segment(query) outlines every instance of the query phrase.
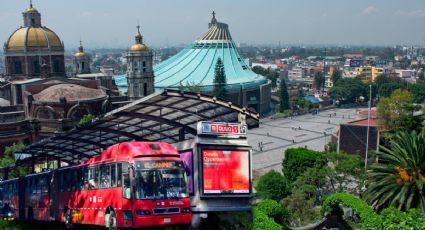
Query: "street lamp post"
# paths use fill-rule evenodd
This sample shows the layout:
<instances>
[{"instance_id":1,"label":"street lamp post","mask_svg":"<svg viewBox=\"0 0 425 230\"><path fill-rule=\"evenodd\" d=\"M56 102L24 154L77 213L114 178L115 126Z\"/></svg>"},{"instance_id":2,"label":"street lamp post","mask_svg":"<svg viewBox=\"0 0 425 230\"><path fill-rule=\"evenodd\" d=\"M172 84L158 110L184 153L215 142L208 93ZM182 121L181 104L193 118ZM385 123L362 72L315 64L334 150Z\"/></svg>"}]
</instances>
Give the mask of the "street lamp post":
<instances>
[{"instance_id":1,"label":"street lamp post","mask_svg":"<svg viewBox=\"0 0 425 230\"><path fill-rule=\"evenodd\" d=\"M368 121L367 130L366 141L365 158L365 171L367 168L368 153L369 145L369 140L370 122L371 105L372 93L372 86L370 83L369 88L369 100L368 117Z\"/></svg>"}]
</instances>

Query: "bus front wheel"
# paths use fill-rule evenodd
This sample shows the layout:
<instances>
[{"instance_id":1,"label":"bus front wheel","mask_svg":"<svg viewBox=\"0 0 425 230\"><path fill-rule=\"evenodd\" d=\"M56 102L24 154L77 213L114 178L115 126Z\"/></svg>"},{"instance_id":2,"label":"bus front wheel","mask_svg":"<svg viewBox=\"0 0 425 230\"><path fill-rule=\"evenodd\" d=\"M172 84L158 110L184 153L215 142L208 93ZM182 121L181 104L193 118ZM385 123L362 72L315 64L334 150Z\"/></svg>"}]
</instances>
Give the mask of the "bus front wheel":
<instances>
[{"instance_id":1,"label":"bus front wheel","mask_svg":"<svg viewBox=\"0 0 425 230\"><path fill-rule=\"evenodd\" d=\"M110 230L117 230L117 220L115 212L112 210L110 210L109 213L105 214L105 227L109 229Z\"/></svg>"},{"instance_id":2,"label":"bus front wheel","mask_svg":"<svg viewBox=\"0 0 425 230\"><path fill-rule=\"evenodd\" d=\"M72 214L71 209L67 209L64 215L64 220L66 229L72 229L73 227L72 218Z\"/></svg>"}]
</instances>

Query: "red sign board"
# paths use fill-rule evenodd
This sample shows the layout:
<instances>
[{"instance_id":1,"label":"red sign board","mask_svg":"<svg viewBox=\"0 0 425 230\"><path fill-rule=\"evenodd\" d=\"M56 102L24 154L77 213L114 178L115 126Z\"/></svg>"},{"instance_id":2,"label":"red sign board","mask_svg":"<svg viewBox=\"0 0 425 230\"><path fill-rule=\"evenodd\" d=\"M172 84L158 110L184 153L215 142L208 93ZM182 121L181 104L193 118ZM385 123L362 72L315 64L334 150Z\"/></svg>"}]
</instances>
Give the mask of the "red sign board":
<instances>
[{"instance_id":1,"label":"red sign board","mask_svg":"<svg viewBox=\"0 0 425 230\"><path fill-rule=\"evenodd\" d=\"M199 122L198 125L198 134L217 135L225 134L230 135L246 135L247 130L247 126L246 125L227 123L221 123L203 122Z\"/></svg>"},{"instance_id":2,"label":"red sign board","mask_svg":"<svg viewBox=\"0 0 425 230\"><path fill-rule=\"evenodd\" d=\"M250 194L250 179L249 151L237 151L215 150L202 150L202 154L203 190L203 194Z\"/></svg>"}]
</instances>

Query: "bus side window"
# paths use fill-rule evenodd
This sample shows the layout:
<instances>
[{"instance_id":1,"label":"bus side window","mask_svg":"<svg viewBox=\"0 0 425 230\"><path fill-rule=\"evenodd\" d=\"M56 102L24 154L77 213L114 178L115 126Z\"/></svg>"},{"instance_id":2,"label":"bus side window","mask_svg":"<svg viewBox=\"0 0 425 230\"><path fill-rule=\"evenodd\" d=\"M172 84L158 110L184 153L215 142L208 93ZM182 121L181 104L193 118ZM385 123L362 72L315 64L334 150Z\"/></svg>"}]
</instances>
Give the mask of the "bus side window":
<instances>
[{"instance_id":1,"label":"bus side window","mask_svg":"<svg viewBox=\"0 0 425 230\"><path fill-rule=\"evenodd\" d=\"M109 188L111 185L110 167L110 165L109 164L107 165L101 165L100 168L100 183L99 187L102 188Z\"/></svg>"},{"instance_id":2,"label":"bus side window","mask_svg":"<svg viewBox=\"0 0 425 230\"><path fill-rule=\"evenodd\" d=\"M117 180L116 175L116 164L114 163L115 164L111 164L111 187L116 187L117 183L116 178Z\"/></svg>"},{"instance_id":3,"label":"bus side window","mask_svg":"<svg viewBox=\"0 0 425 230\"><path fill-rule=\"evenodd\" d=\"M129 168L128 163L123 163L122 166L122 173L123 191L123 197L127 199L131 199L131 184L130 179Z\"/></svg>"},{"instance_id":4,"label":"bus side window","mask_svg":"<svg viewBox=\"0 0 425 230\"><path fill-rule=\"evenodd\" d=\"M88 180L89 185L89 189L97 189L98 185L98 178L97 167L90 167L89 170L89 182Z\"/></svg>"},{"instance_id":5,"label":"bus side window","mask_svg":"<svg viewBox=\"0 0 425 230\"><path fill-rule=\"evenodd\" d=\"M117 166L117 187L121 187L122 185L122 163L118 163Z\"/></svg>"},{"instance_id":6,"label":"bus side window","mask_svg":"<svg viewBox=\"0 0 425 230\"><path fill-rule=\"evenodd\" d=\"M89 182L88 184L89 178L89 174L88 169L89 168L85 167L83 168L82 169L82 190L88 190L89 188Z\"/></svg>"}]
</instances>

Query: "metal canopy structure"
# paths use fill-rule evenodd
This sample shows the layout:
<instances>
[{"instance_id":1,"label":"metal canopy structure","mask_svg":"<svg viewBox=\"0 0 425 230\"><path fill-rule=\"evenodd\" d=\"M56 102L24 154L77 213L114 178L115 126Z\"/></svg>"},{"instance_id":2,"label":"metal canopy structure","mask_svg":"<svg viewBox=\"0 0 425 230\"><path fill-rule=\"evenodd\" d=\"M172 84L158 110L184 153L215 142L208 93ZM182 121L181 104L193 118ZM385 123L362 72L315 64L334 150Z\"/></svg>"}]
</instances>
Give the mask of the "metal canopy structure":
<instances>
[{"instance_id":1,"label":"metal canopy structure","mask_svg":"<svg viewBox=\"0 0 425 230\"><path fill-rule=\"evenodd\" d=\"M248 110L231 104L232 103L218 100L214 97L193 93L174 90L164 90L133 102L110 112L88 124L77 127L66 133L45 139L30 145L22 151L15 153L18 162L34 162L38 159L55 159L73 164L90 158L99 154L108 147L114 144L126 141L161 141L169 143L174 143L196 137L197 130L197 121L237 122L242 116L249 128L259 127L259 115Z\"/></svg>"}]
</instances>

